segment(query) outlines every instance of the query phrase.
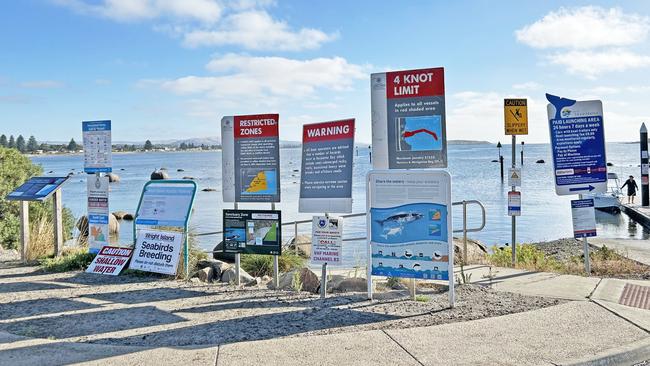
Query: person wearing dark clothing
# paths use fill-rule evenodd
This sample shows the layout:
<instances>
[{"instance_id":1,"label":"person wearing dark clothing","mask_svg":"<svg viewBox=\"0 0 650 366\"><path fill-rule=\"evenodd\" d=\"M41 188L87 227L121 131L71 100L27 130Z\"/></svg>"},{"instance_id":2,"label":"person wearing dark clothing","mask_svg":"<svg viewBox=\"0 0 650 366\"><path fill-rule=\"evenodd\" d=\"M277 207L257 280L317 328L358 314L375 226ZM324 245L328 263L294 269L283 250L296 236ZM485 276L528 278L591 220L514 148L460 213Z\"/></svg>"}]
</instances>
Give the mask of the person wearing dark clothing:
<instances>
[{"instance_id":1,"label":"person wearing dark clothing","mask_svg":"<svg viewBox=\"0 0 650 366\"><path fill-rule=\"evenodd\" d=\"M624 184L621 188L622 189L626 187L627 185L627 196L628 200L627 203L630 204L630 203L634 204L634 199L636 195L636 192L638 188L637 184L635 181L633 176L629 176L629 178Z\"/></svg>"}]
</instances>

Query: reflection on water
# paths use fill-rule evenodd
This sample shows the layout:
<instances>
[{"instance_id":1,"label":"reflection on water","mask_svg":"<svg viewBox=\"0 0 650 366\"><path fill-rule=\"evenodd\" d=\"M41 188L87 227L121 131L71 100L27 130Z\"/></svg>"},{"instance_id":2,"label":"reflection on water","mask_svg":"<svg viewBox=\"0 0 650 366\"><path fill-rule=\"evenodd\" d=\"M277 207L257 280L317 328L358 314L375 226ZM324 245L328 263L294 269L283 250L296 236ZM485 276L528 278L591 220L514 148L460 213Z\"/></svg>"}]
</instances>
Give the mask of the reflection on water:
<instances>
[{"instance_id":1,"label":"reflection on water","mask_svg":"<svg viewBox=\"0 0 650 366\"><path fill-rule=\"evenodd\" d=\"M625 213L613 214L596 210L597 231L599 237L610 238L622 238L645 239L650 239L650 229L647 228L631 219Z\"/></svg>"}]
</instances>

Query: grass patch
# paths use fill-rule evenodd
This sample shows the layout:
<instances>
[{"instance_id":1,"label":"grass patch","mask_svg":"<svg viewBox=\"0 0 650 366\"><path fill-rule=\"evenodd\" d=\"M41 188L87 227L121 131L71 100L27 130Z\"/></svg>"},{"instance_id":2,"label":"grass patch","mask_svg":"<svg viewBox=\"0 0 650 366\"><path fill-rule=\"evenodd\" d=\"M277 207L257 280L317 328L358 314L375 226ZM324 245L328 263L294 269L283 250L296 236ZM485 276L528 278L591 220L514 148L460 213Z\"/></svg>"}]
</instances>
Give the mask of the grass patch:
<instances>
[{"instance_id":1,"label":"grass patch","mask_svg":"<svg viewBox=\"0 0 650 366\"><path fill-rule=\"evenodd\" d=\"M562 271L563 264L553 258L547 257L545 253L532 244L518 244L516 248L517 268L535 271L546 271L555 272ZM506 248L502 249L493 245L492 249L493 253L488 255L488 259L492 265L503 267L511 267L511 252L510 248Z\"/></svg>"},{"instance_id":2,"label":"grass patch","mask_svg":"<svg viewBox=\"0 0 650 366\"><path fill-rule=\"evenodd\" d=\"M95 257L95 254L88 253L85 248L75 248L73 249L64 250L61 256L57 257L40 259L40 264L42 269L48 272L65 272L70 271L85 270Z\"/></svg>"},{"instance_id":3,"label":"grass patch","mask_svg":"<svg viewBox=\"0 0 650 366\"><path fill-rule=\"evenodd\" d=\"M265 275L273 276L273 256L269 255L249 254L243 254L241 257L241 267L248 273L255 277L261 277ZM279 272L287 272L297 268L304 267L305 259L293 253L284 252L278 259L279 265Z\"/></svg>"},{"instance_id":4,"label":"grass patch","mask_svg":"<svg viewBox=\"0 0 650 366\"><path fill-rule=\"evenodd\" d=\"M418 302L428 302L430 301L430 297L425 295L416 295L415 300Z\"/></svg>"}]
</instances>

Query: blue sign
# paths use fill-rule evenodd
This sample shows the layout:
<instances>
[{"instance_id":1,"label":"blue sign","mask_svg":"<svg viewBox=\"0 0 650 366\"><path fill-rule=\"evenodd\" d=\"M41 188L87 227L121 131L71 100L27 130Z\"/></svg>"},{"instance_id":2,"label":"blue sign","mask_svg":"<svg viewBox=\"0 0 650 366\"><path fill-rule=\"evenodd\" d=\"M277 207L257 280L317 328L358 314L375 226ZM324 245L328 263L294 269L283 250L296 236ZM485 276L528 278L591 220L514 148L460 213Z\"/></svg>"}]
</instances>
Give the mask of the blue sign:
<instances>
[{"instance_id":1,"label":"blue sign","mask_svg":"<svg viewBox=\"0 0 650 366\"><path fill-rule=\"evenodd\" d=\"M84 169L85 173L112 172L112 158L111 123L110 119L101 121L84 121L82 123L84 154Z\"/></svg>"},{"instance_id":2,"label":"blue sign","mask_svg":"<svg viewBox=\"0 0 650 366\"><path fill-rule=\"evenodd\" d=\"M605 192L607 187L607 171L603 119L602 102L597 100L580 102L547 94L547 98L550 103L547 108L554 166L556 193L560 195L568 195Z\"/></svg>"},{"instance_id":3,"label":"blue sign","mask_svg":"<svg viewBox=\"0 0 650 366\"><path fill-rule=\"evenodd\" d=\"M12 201L43 201L56 191L68 178L66 177L33 177L10 193L5 199Z\"/></svg>"}]
</instances>

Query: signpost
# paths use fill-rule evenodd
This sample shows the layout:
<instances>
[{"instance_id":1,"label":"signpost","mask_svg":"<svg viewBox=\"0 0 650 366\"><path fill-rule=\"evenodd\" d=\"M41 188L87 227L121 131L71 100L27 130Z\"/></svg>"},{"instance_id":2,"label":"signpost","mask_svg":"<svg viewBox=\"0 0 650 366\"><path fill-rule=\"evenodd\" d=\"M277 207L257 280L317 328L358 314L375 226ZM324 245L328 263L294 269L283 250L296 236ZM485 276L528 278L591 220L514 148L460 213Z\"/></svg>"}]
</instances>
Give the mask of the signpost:
<instances>
[{"instance_id":1,"label":"signpost","mask_svg":"<svg viewBox=\"0 0 650 366\"><path fill-rule=\"evenodd\" d=\"M278 126L279 114L263 114L261 115L231 116L222 118L222 155L223 169L222 173L223 197L225 202L280 202L279 130Z\"/></svg>"},{"instance_id":2,"label":"signpost","mask_svg":"<svg viewBox=\"0 0 650 366\"><path fill-rule=\"evenodd\" d=\"M197 187L196 183L190 180L157 180L148 182L144 185L134 220L133 239L136 246L136 251L134 258L139 255L137 248L138 241L142 243L147 240L162 240L153 238L151 232L161 233L167 236L174 236L174 240L163 240L162 245L175 245L178 233L182 234L182 242L183 246L186 276L189 276L189 268L188 227ZM156 231L155 229L161 227L177 229L175 231ZM148 264L144 262L136 265L144 266ZM143 253L142 262L148 254ZM166 267L155 266L155 268L168 268ZM150 234L148 238L146 233Z\"/></svg>"},{"instance_id":3,"label":"signpost","mask_svg":"<svg viewBox=\"0 0 650 366\"><path fill-rule=\"evenodd\" d=\"M109 238L110 234L109 227L109 204L108 200L109 194L109 180L108 176L101 176L97 174L87 177L87 201L88 223L88 241L90 253L98 253L101 249L109 244Z\"/></svg>"},{"instance_id":4,"label":"signpost","mask_svg":"<svg viewBox=\"0 0 650 366\"><path fill-rule=\"evenodd\" d=\"M103 274L115 276L119 274L129 260L133 250L132 248L127 248L108 246L104 246L97 254L85 272L90 273Z\"/></svg>"},{"instance_id":5,"label":"signpost","mask_svg":"<svg viewBox=\"0 0 650 366\"><path fill-rule=\"evenodd\" d=\"M516 216L521 215L521 193L516 191L516 187L521 185L521 171L517 172L516 165L516 135L528 135L528 126L527 99L504 99L504 109L505 135L512 135L511 150L511 167L509 177L511 189L508 196L509 200L508 212L511 217L512 224L511 235L512 265L515 266L516 262ZM515 179L518 174L519 179ZM518 205L515 205L518 201Z\"/></svg>"},{"instance_id":6,"label":"signpost","mask_svg":"<svg viewBox=\"0 0 650 366\"><path fill-rule=\"evenodd\" d=\"M367 176L367 191L368 285L368 298L372 299L372 275L440 280L448 280L450 307L454 306L453 253L451 218L451 178L448 172L441 170L381 170L369 172Z\"/></svg>"},{"instance_id":7,"label":"signpost","mask_svg":"<svg viewBox=\"0 0 650 366\"><path fill-rule=\"evenodd\" d=\"M299 212L343 212L348 213L352 211L352 181L355 123L354 119L303 125L302 163L300 189Z\"/></svg>"},{"instance_id":8,"label":"signpost","mask_svg":"<svg viewBox=\"0 0 650 366\"><path fill-rule=\"evenodd\" d=\"M588 101L578 101L547 94L546 96L549 102L547 109L554 164L556 195L573 195L578 194L581 200L584 193L602 193L607 191L607 173L602 102L598 100ZM589 248L586 237L583 237L584 245L585 271L590 274Z\"/></svg>"},{"instance_id":9,"label":"signpost","mask_svg":"<svg viewBox=\"0 0 650 366\"><path fill-rule=\"evenodd\" d=\"M20 228L22 249L21 252L21 259L25 264L27 260L27 252L30 240L29 209L29 201L35 201L40 202L52 196L54 201L53 207L55 243L55 255L58 256L63 246L62 201L62 194L60 189L67 180L67 177L32 177L26 182L7 195L6 200L11 201L20 201Z\"/></svg>"},{"instance_id":10,"label":"signpost","mask_svg":"<svg viewBox=\"0 0 650 366\"><path fill-rule=\"evenodd\" d=\"M644 122L642 124L640 131L640 143L641 165L641 186L642 206L646 207L650 206L649 174L648 169L649 165L648 144L648 132Z\"/></svg>"},{"instance_id":11,"label":"signpost","mask_svg":"<svg viewBox=\"0 0 650 366\"><path fill-rule=\"evenodd\" d=\"M447 168L447 145L445 107L444 68L430 68L424 69L371 74L371 89L373 169Z\"/></svg>"}]
</instances>

